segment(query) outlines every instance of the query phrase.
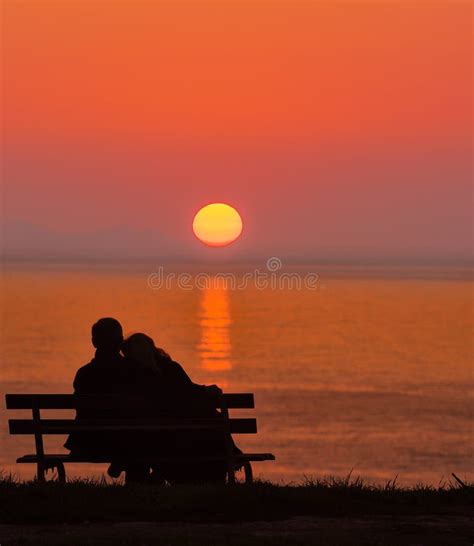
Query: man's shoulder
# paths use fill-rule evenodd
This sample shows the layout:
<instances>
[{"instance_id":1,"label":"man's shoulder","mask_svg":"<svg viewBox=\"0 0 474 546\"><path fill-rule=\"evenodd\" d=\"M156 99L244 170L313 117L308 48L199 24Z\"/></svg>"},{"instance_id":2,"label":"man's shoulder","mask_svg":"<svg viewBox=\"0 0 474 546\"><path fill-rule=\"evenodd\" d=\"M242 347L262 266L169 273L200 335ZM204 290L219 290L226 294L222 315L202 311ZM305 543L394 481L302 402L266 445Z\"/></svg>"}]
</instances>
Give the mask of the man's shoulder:
<instances>
[{"instance_id":1,"label":"man's shoulder","mask_svg":"<svg viewBox=\"0 0 474 546\"><path fill-rule=\"evenodd\" d=\"M91 362L88 363L82 366L77 370L76 374L76 378L79 377L87 375L94 369L92 360Z\"/></svg>"},{"instance_id":2,"label":"man's shoulder","mask_svg":"<svg viewBox=\"0 0 474 546\"><path fill-rule=\"evenodd\" d=\"M119 355L114 364L114 365L106 369L106 375L109 381L120 388L136 381L137 379L137 365L135 361L121 355Z\"/></svg>"},{"instance_id":3,"label":"man's shoulder","mask_svg":"<svg viewBox=\"0 0 474 546\"><path fill-rule=\"evenodd\" d=\"M137 366L136 362L129 358L121 356L118 367L126 376L135 374L137 371Z\"/></svg>"},{"instance_id":4,"label":"man's shoulder","mask_svg":"<svg viewBox=\"0 0 474 546\"><path fill-rule=\"evenodd\" d=\"M93 362L91 361L78 369L75 375L74 382L74 388L77 389L78 385L80 385L85 381L87 381L87 378L94 374L94 369Z\"/></svg>"},{"instance_id":5,"label":"man's shoulder","mask_svg":"<svg viewBox=\"0 0 474 546\"><path fill-rule=\"evenodd\" d=\"M135 361L129 358L122 355L119 355L119 364L121 365L130 366L130 367L134 365L135 363Z\"/></svg>"},{"instance_id":6,"label":"man's shoulder","mask_svg":"<svg viewBox=\"0 0 474 546\"><path fill-rule=\"evenodd\" d=\"M88 391L90 386L90 383L93 382L94 371L94 367L91 361L83 366L82 366L77 370L73 385L75 392Z\"/></svg>"}]
</instances>

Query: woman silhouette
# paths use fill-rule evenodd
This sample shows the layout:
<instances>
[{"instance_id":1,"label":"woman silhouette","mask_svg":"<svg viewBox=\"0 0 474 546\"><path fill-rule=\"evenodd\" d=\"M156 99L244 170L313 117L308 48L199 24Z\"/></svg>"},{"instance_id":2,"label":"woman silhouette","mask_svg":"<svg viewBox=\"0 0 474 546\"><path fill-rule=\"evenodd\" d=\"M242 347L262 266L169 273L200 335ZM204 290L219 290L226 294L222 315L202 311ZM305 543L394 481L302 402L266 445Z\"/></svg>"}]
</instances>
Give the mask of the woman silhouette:
<instances>
[{"instance_id":1,"label":"woman silhouette","mask_svg":"<svg viewBox=\"0 0 474 546\"><path fill-rule=\"evenodd\" d=\"M216 409L216 400L222 393L221 389L215 385L207 386L196 384L192 381L180 364L174 361L163 349L156 347L152 338L143 333L135 333L125 340L122 347L123 355L134 365L135 386L141 394L148 395L157 401L156 406L152 411L155 416L164 415L171 415L175 417L219 417L220 413ZM184 430L182 431L164 432L142 435L139 442L135 441L147 454L172 458L222 457L222 461L193 463L172 463L160 464L159 468L153 468L152 476L176 483L197 481L216 482L224 482L226 475L225 453L228 436L221 430Z\"/></svg>"}]
</instances>

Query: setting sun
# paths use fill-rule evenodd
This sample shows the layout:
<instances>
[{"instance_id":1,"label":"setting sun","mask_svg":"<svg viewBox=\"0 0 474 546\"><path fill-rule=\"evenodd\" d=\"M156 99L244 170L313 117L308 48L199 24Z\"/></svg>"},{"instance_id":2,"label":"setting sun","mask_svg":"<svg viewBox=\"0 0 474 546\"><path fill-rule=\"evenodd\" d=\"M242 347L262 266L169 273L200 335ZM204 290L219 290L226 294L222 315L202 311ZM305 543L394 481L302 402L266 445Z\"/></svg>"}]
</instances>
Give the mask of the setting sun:
<instances>
[{"instance_id":1,"label":"setting sun","mask_svg":"<svg viewBox=\"0 0 474 546\"><path fill-rule=\"evenodd\" d=\"M240 235L242 231L242 220L236 209L224 203L214 203L205 206L198 211L193 220L193 231L197 238L208 246L225 246L235 241Z\"/></svg>"}]
</instances>

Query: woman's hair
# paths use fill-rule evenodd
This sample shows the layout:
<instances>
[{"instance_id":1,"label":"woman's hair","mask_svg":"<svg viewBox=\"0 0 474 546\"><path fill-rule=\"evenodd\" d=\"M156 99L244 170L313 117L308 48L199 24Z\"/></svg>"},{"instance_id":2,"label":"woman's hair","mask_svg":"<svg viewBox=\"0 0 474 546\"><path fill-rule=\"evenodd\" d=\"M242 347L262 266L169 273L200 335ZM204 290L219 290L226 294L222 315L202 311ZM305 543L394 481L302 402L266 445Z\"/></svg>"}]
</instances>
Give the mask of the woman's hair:
<instances>
[{"instance_id":1,"label":"woman's hair","mask_svg":"<svg viewBox=\"0 0 474 546\"><path fill-rule=\"evenodd\" d=\"M135 333L126 338L122 346L123 353L128 357L140 364L146 369L155 372L159 373L160 371L159 365L162 360L170 360L170 356L162 349L156 347L152 338L143 333Z\"/></svg>"}]
</instances>

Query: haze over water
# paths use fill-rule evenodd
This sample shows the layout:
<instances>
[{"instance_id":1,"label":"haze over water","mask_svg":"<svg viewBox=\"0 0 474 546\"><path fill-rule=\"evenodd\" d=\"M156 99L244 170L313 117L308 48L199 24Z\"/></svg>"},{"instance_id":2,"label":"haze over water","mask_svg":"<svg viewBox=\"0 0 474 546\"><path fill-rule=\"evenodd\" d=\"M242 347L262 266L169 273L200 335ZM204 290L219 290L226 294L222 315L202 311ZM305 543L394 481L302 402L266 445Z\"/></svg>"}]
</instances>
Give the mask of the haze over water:
<instances>
[{"instance_id":1,"label":"haze over water","mask_svg":"<svg viewBox=\"0 0 474 546\"><path fill-rule=\"evenodd\" d=\"M355 474L380 483L397 476L402 485L422 482L436 485L452 473L472 479L472 278L469 270L440 270L380 269L367 272L306 266L298 272L313 271L321 275L316 290L260 290L251 284L243 291L221 288L182 290L178 288L151 290L146 277L153 271L119 267L103 270L83 266L6 266L2 280L2 305L0 387L2 398L5 392L71 392L75 371L93 357L89 326L101 316L114 316L122 322L126 333L144 331L186 368L194 382L221 385L226 392L255 392L258 435L236 437L237 444L247 451L273 452L278 460L254 465L256 474L265 479L291 481L311 476ZM35 451L32 438L8 436L7 418L16 416L30 417L26 412L5 412L2 401L0 468L28 477L34 474L34 466L15 464L15 457ZM105 465L68 465L68 476L100 476L105 470ZM55 452L63 441L61 436L46 443Z\"/></svg>"}]
</instances>

